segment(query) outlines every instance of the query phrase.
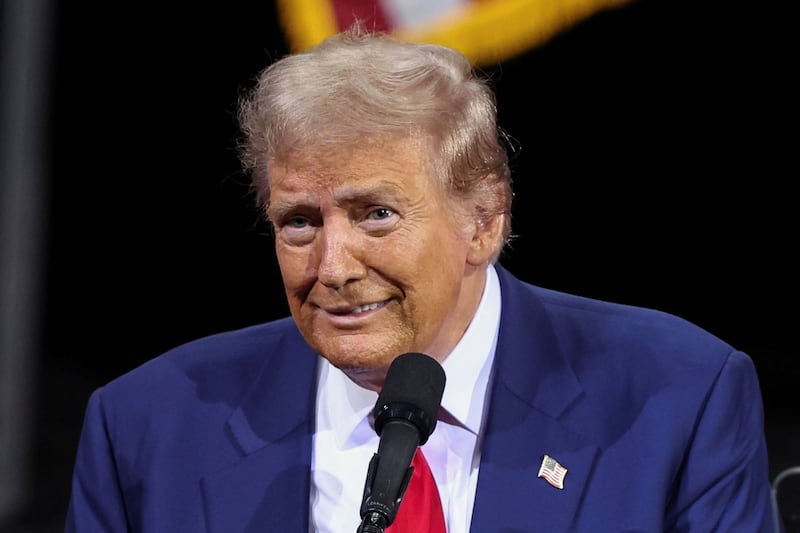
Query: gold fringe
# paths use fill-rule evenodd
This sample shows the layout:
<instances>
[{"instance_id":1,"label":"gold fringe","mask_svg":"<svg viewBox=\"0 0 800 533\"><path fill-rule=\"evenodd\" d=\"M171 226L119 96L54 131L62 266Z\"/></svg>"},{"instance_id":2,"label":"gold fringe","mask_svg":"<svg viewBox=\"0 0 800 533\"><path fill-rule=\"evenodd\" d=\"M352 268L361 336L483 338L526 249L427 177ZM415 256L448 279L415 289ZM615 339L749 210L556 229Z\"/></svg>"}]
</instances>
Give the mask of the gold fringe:
<instances>
[{"instance_id":1,"label":"gold fringe","mask_svg":"<svg viewBox=\"0 0 800 533\"><path fill-rule=\"evenodd\" d=\"M287 39L291 53L299 52L317 44L327 37L331 36L339 31L334 11L330 0L276 0L280 22Z\"/></svg>"},{"instance_id":2,"label":"gold fringe","mask_svg":"<svg viewBox=\"0 0 800 533\"><path fill-rule=\"evenodd\" d=\"M560 32L602 10L621 6L634 0L476 0L450 12L425 26L396 29L393 33L402 39L440 44L459 50L477 66L485 66L499 63L544 43ZM331 0L277 0L282 25L292 52L302 51L339 31L332 6Z\"/></svg>"},{"instance_id":3,"label":"gold fringe","mask_svg":"<svg viewBox=\"0 0 800 533\"><path fill-rule=\"evenodd\" d=\"M618 7L633 0L484 0L466 5L462 8L426 26L399 30L394 33L404 39L441 44L459 50L476 65L485 66L501 62L544 43L552 37L573 25L604 9Z\"/></svg>"}]
</instances>

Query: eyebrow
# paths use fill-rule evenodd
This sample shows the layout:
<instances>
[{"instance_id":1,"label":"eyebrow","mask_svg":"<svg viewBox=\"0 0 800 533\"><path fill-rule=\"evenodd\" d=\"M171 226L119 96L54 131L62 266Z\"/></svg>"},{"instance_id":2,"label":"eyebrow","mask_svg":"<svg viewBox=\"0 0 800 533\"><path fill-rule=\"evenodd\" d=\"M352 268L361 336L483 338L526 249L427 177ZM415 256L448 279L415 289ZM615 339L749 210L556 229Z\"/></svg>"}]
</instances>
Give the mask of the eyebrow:
<instances>
[{"instance_id":1,"label":"eyebrow","mask_svg":"<svg viewBox=\"0 0 800 533\"><path fill-rule=\"evenodd\" d=\"M266 210L266 215L268 220L275 221L285 217L286 214L301 208L308 208L310 203L302 199L298 200L292 200L279 203L270 202Z\"/></svg>"},{"instance_id":2,"label":"eyebrow","mask_svg":"<svg viewBox=\"0 0 800 533\"><path fill-rule=\"evenodd\" d=\"M380 200L387 198L394 200L401 200L407 198L405 190L395 183L389 182L379 182L374 185L367 188L351 187L342 187L335 195L335 201L342 204L351 203L380 203Z\"/></svg>"},{"instance_id":3,"label":"eyebrow","mask_svg":"<svg viewBox=\"0 0 800 533\"><path fill-rule=\"evenodd\" d=\"M405 200L407 196L404 189L395 183L387 182L380 182L367 188L362 188L355 186L340 187L335 194L335 202L339 205L366 204L382 204L388 199L396 202ZM276 203L272 201L267 209L267 215L269 219L278 219L293 211L311 208L316 208L316 203L303 193L297 197Z\"/></svg>"}]
</instances>

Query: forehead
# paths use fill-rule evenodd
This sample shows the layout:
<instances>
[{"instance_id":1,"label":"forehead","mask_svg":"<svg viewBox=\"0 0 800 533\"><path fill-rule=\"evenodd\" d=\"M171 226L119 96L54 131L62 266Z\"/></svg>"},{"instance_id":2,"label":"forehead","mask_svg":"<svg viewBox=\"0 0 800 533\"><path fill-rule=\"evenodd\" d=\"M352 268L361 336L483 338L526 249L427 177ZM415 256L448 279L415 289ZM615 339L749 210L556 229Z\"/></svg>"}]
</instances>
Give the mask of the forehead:
<instances>
[{"instance_id":1,"label":"forehead","mask_svg":"<svg viewBox=\"0 0 800 533\"><path fill-rule=\"evenodd\" d=\"M427 149L419 138L403 138L371 139L362 144L337 147L311 148L293 151L285 157L270 161L268 167L269 183L273 197L282 192L310 192L321 189L358 186L365 183L382 182L401 188L428 185L435 181L429 170L429 159Z\"/></svg>"}]
</instances>

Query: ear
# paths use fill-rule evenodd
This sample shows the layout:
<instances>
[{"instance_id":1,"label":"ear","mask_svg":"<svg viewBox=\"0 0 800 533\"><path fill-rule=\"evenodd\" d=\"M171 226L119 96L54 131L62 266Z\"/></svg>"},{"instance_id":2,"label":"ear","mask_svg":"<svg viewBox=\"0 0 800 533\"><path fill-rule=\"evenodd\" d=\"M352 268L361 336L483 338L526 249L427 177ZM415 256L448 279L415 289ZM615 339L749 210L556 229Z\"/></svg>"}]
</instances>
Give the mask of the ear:
<instances>
[{"instance_id":1,"label":"ear","mask_svg":"<svg viewBox=\"0 0 800 533\"><path fill-rule=\"evenodd\" d=\"M503 237L503 230L506 214L499 213L485 218L480 218L475 221L473 234L467 256L467 261L470 265L477 266L488 263L491 259L500 245Z\"/></svg>"}]
</instances>

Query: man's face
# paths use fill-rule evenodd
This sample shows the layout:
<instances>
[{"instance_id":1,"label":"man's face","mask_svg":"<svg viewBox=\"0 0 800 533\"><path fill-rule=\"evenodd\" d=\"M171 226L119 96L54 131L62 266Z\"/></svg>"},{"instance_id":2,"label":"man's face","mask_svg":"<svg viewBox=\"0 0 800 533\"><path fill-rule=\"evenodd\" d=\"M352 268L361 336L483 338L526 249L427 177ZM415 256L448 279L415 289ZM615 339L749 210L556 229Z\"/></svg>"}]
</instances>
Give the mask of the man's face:
<instances>
[{"instance_id":1,"label":"man's face","mask_svg":"<svg viewBox=\"0 0 800 533\"><path fill-rule=\"evenodd\" d=\"M426 164L423 147L409 138L336 151L299 153L269 166L271 194L268 215L274 225L276 251L291 313L305 339L318 352L364 387L379 389L391 360L402 353L417 351L443 360L463 335L480 299L485 279L486 262L476 258L474 247L476 226L454 200L448 199Z\"/></svg>"}]
</instances>

